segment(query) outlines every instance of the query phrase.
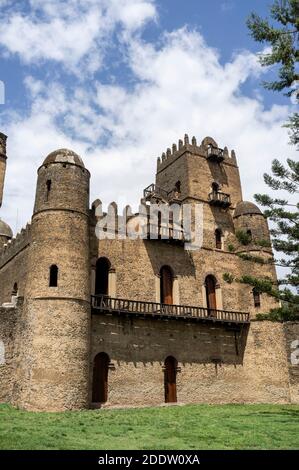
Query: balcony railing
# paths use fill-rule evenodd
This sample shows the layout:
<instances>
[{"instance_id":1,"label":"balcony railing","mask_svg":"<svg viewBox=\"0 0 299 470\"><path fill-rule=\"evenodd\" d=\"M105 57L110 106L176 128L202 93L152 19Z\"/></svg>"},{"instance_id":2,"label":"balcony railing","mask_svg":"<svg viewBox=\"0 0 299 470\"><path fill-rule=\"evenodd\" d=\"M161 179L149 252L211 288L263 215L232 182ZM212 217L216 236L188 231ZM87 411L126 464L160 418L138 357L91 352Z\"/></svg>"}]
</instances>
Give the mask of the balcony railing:
<instances>
[{"instance_id":1,"label":"balcony railing","mask_svg":"<svg viewBox=\"0 0 299 470\"><path fill-rule=\"evenodd\" d=\"M224 156L223 149L210 145L207 149L207 157L208 159L213 161L220 162L224 160Z\"/></svg>"},{"instance_id":2,"label":"balcony railing","mask_svg":"<svg viewBox=\"0 0 299 470\"><path fill-rule=\"evenodd\" d=\"M149 318L173 318L177 319L198 320L216 322L242 324L249 323L249 313L236 311L217 310L201 307L182 305L170 305L152 302L116 298L112 298L108 296L101 295L91 297L92 310L94 314L99 313L107 313L130 314L138 316L145 316Z\"/></svg>"},{"instance_id":3,"label":"balcony railing","mask_svg":"<svg viewBox=\"0 0 299 470\"><path fill-rule=\"evenodd\" d=\"M170 190L172 191L167 191L161 188L154 184L150 184L147 188L144 189L144 198L147 200L157 199L158 200L163 200L166 202L179 202L180 196L180 192L175 189Z\"/></svg>"},{"instance_id":4,"label":"balcony railing","mask_svg":"<svg viewBox=\"0 0 299 470\"><path fill-rule=\"evenodd\" d=\"M209 202L212 206L213 205L224 207L228 207L231 205L230 196L231 195L222 192L218 192L214 191L209 194Z\"/></svg>"},{"instance_id":5,"label":"balcony railing","mask_svg":"<svg viewBox=\"0 0 299 470\"><path fill-rule=\"evenodd\" d=\"M150 184L147 188L144 189L144 197L147 201L148 200L152 198L162 199L167 201L168 199L168 192L154 184Z\"/></svg>"},{"instance_id":6,"label":"balcony railing","mask_svg":"<svg viewBox=\"0 0 299 470\"><path fill-rule=\"evenodd\" d=\"M185 233L183 228L174 227L170 225L158 225L149 223L148 225L144 227L145 234L147 239L154 240L163 240L169 243L183 244L184 242L188 241L190 237L186 237Z\"/></svg>"}]
</instances>

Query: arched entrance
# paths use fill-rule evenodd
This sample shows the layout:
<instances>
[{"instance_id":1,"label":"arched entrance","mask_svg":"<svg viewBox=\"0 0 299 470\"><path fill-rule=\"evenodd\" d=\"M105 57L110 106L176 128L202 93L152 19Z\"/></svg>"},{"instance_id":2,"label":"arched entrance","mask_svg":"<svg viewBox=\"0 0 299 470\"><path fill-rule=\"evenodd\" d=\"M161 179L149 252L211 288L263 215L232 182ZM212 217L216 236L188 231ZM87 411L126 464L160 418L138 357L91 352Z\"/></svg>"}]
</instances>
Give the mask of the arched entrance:
<instances>
[{"instance_id":1,"label":"arched entrance","mask_svg":"<svg viewBox=\"0 0 299 470\"><path fill-rule=\"evenodd\" d=\"M92 403L105 403L108 398L108 371L110 360L109 356L106 353L102 352L95 356L94 360L93 371L93 376L92 399Z\"/></svg>"},{"instance_id":2,"label":"arched entrance","mask_svg":"<svg viewBox=\"0 0 299 470\"><path fill-rule=\"evenodd\" d=\"M110 263L108 259L104 257L102 257L97 260L96 265L96 269L95 290L95 295L108 295L109 293L109 277Z\"/></svg>"},{"instance_id":3,"label":"arched entrance","mask_svg":"<svg viewBox=\"0 0 299 470\"><path fill-rule=\"evenodd\" d=\"M165 359L164 368L164 375L165 397L165 403L168 403L177 402L176 378L177 370L177 361L173 356L169 356Z\"/></svg>"},{"instance_id":4,"label":"arched entrance","mask_svg":"<svg viewBox=\"0 0 299 470\"><path fill-rule=\"evenodd\" d=\"M163 266L160 270L160 301L162 304L166 304L170 305L173 304L173 274L171 268L168 266Z\"/></svg>"},{"instance_id":5,"label":"arched entrance","mask_svg":"<svg viewBox=\"0 0 299 470\"><path fill-rule=\"evenodd\" d=\"M217 304L216 303L216 281L213 275L208 275L205 280L206 296L207 307L211 316L216 315Z\"/></svg>"}]
</instances>

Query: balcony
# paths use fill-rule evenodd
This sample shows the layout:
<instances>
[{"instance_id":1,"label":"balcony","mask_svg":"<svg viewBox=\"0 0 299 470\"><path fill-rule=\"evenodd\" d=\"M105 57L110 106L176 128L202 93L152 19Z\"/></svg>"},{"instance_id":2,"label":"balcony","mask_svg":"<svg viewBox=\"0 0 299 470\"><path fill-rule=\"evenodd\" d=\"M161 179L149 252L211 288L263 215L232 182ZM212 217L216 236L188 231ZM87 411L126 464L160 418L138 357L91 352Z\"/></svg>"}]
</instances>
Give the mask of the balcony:
<instances>
[{"instance_id":1,"label":"balcony","mask_svg":"<svg viewBox=\"0 0 299 470\"><path fill-rule=\"evenodd\" d=\"M146 200L150 200L155 199L158 201L168 201L168 192L165 190L159 187L154 184L152 184L147 187L147 188L144 189L144 197Z\"/></svg>"},{"instance_id":2,"label":"balcony","mask_svg":"<svg viewBox=\"0 0 299 470\"><path fill-rule=\"evenodd\" d=\"M207 156L208 160L213 161L219 163L223 161L224 160L224 156L223 149L209 145L207 149Z\"/></svg>"},{"instance_id":3,"label":"balcony","mask_svg":"<svg viewBox=\"0 0 299 470\"><path fill-rule=\"evenodd\" d=\"M146 225L143 229L147 230L146 238L150 240L160 240L170 244L183 245L187 241L188 241L185 235L184 229L180 227L175 227L171 225L159 225L149 223L147 227Z\"/></svg>"},{"instance_id":4,"label":"balcony","mask_svg":"<svg viewBox=\"0 0 299 470\"><path fill-rule=\"evenodd\" d=\"M180 196L180 192L175 189L171 190L172 191L167 191L161 188L154 184L150 184L147 188L144 189L144 197L146 201L150 201L154 200L158 202L162 201L168 203L175 203L175 202L179 203Z\"/></svg>"},{"instance_id":5,"label":"balcony","mask_svg":"<svg viewBox=\"0 0 299 470\"><path fill-rule=\"evenodd\" d=\"M230 206L231 205L230 196L231 195L222 192L216 191L218 192L214 191L210 193L208 198L209 200L210 205L218 206L221 207L226 208Z\"/></svg>"},{"instance_id":6,"label":"balcony","mask_svg":"<svg viewBox=\"0 0 299 470\"><path fill-rule=\"evenodd\" d=\"M105 314L128 315L137 317L159 319L169 319L195 321L210 323L220 323L228 325L226 326L249 324L249 313L236 311L214 310L208 308L182 305L168 305L159 303L125 299L113 298L106 296L91 296L92 315Z\"/></svg>"}]
</instances>

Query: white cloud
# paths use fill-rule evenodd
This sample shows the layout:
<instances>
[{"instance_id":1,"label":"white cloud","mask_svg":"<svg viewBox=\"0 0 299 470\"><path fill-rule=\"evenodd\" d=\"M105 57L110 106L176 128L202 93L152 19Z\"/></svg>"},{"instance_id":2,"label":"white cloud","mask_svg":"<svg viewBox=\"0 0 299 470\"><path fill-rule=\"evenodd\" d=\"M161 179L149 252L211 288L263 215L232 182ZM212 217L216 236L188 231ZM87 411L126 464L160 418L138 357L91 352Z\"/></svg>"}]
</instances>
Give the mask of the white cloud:
<instances>
[{"instance_id":1,"label":"white cloud","mask_svg":"<svg viewBox=\"0 0 299 470\"><path fill-rule=\"evenodd\" d=\"M94 72L101 66L104 52L110 37L116 29L123 30L127 36L139 29L148 21L155 19L156 15L155 7L151 0L65 0L62 4L61 0L30 0L30 8L25 14L23 10L15 11L9 10L2 14L0 29L0 42L6 54L17 54L25 64L29 64L49 60L57 62L73 72L82 73L83 71Z\"/></svg>"},{"instance_id":2,"label":"white cloud","mask_svg":"<svg viewBox=\"0 0 299 470\"><path fill-rule=\"evenodd\" d=\"M6 116L7 125L2 130L8 134L8 168L3 211L3 218L14 225L15 214L18 206L20 224L26 222L31 214L35 188L36 169L49 152L60 147L69 147L81 154L92 175L92 199L99 198L106 203L115 200L121 203L137 203L143 188L153 181L157 156L186 132L200 140L210 134L220 145L235 149L239 163L245 198L252 199L252 194L263 189L262 173L269 170L272 158L292 156L292 148L287 146L288 137L285 129L281 127L289 111L287 106L274 106L266 111L260 98L246 96L241 87L249 77L257 77L263 72L254 55L243 51L234 56L231 61L221 66L217 51L209 47L198 32L184 28L163 36L159 45L148 44L137 37L123 44L136 85L130 91L118 83L114 85L97 82L87 88L83 85L73 90L65 89L63 83L53 83L49 88L42 82L30 77L25 81L32 98L32 107L30 115L25 117L14 115Z\"/></svg>"}]
</instances>

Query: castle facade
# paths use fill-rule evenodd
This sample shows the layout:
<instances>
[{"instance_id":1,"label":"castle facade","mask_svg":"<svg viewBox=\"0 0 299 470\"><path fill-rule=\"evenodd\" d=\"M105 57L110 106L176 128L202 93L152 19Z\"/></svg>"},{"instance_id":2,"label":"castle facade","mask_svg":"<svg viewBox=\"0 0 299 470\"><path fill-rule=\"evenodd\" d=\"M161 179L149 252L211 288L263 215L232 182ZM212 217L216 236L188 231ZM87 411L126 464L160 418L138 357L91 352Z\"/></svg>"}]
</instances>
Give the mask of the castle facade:
<instances>
[{"instance_id":1,"label":"castle facade","mask_svg":"<svg viewBox=\"0 0 299 470\"><path fill-rule=\"evenodd\" d=\"M178 402L185 403L299 403L299 367L294 352L299 334L299 323L275 323L257 320L255 316L277 306L276 300L239 281L246 275L264 277L276 282L275 268L272 263L257 263L253 259L271 260L273 256L267 222L256 204L243 200L239 173L235 152L220 148L212 138L207 137L199 144L187 135L157 160L156 181L144 190L142 202L146 215L134 214L127 208L119 217L117 205L112 202L107 213L115 217L114 234L105 223L108 214L102 211L100 200L89 202L90 174L79 155L70 150L60 149L49 154L38 169L35 201L31 223L14 237L11 228L0 219L0 399L25 409L50 411L108 406L149 405ZM188 249L188 237L182 219L183 207L197 205L201 207L201 242L198 249ZM0 203L2 199L7 159L5 135L0 133ZM129 227L142 231L143 237L127 237ZM146 216L154 205L156 217L154 225ZM167 221L163 215L162 207L170 208ZM197 221L192 216L191 223L196 232ZM175 209L180 221L173 220Z\"/></svg>"}]
</instances>

